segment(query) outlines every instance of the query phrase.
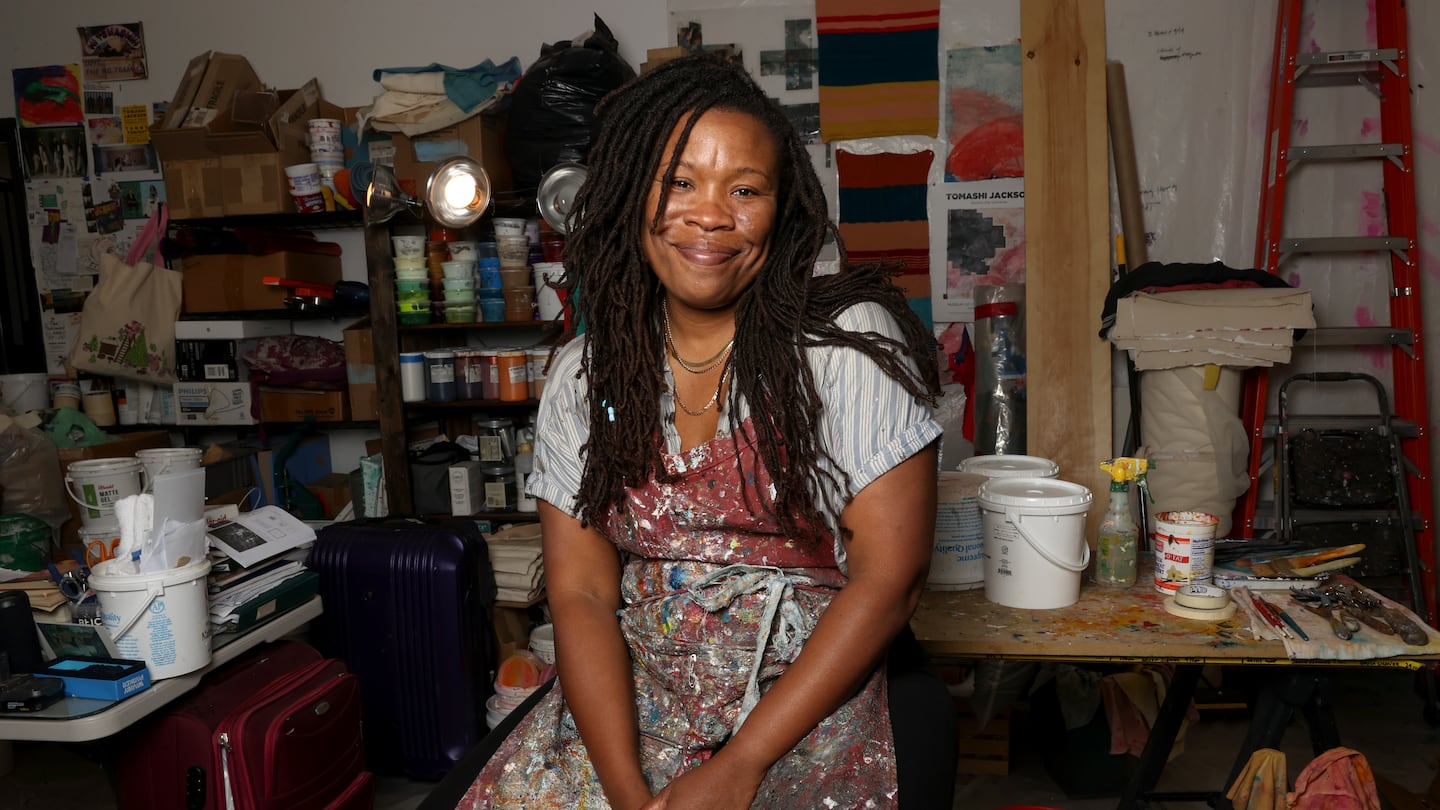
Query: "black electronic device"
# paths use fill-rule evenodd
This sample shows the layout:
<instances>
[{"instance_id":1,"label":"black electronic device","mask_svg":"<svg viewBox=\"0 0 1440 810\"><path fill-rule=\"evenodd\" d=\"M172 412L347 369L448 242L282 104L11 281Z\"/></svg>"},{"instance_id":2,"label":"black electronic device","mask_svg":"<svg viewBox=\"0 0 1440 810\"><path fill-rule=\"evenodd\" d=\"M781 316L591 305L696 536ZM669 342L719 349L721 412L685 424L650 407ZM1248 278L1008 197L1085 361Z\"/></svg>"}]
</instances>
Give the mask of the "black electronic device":
<instances>
[{"instance_id":1,"label":"black electronic device","mask_svg":"<svg viewBox=\"0 0 1440 810\"><path fill-rule=\"evenodd\" d=\"M0 679L0 712L32 712L41 710L60 700L64 693L64 684L59 678L37 677L27 674L20 674Z\"/></svg>"},{"instance_id":2,"label":"black electronic device","mask_svg":"<svg viewBox=\"0 0 1440 810\"><path fill-rule=\"evenodd\" d=\"M28 596L22 590L0 591L0 652L8 655L9 666L0 675L5 676L11 673L30 673L43 666L44 660L39 639Z\"/></svg>"}]
</instances>

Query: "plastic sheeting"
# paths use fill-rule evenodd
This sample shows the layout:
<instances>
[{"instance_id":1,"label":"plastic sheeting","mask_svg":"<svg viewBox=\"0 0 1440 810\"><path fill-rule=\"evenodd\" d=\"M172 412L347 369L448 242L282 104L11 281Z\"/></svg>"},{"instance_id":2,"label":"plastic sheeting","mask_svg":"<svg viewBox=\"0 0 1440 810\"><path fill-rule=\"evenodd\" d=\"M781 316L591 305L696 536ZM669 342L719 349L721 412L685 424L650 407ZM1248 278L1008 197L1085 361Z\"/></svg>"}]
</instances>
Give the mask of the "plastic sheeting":
<instances>
[{"instance_id":1,"label":"plastic sheeting","mask_svg":"<svg viewBox=\"0 0 1440 810\"><path fill-rule=\"evenodd\" d=\"M976 455L1026 453L1026 384L1024 296L1024 285L986 285L975 288L976 313L975 330L976 372L974 418Z\"/></svg>"},{"instance_id":2,"label":"plastic sheeting","mask_svg":"<svg viewBox=\"0 0 1440 810\"><path fill-rule=\"evenodd\" d=\"M1228 535L1236 499L1248 488L1248 439L1238 411L1242 375L1237 369L1219 369L1219 381L1214 389L1206 389L1203 366L1141 372L1141 434L1147 443L1140 453L1153 463L1147 479L1154 502L1148 513L1152 515L1167 511L1204 511L1219 517L1218 536Z\"/></svg>"}]
</instances>

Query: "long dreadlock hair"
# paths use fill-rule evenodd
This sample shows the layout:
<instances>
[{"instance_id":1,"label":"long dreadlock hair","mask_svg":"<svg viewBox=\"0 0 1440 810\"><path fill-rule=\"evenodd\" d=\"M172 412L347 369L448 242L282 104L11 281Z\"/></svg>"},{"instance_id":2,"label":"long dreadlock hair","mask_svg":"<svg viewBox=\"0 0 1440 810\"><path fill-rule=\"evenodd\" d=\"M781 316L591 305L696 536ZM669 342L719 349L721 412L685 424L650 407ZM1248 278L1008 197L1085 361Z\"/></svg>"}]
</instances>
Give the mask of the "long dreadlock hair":
<instances>
[{"instance_id":1,"label":"long dreadlock hair","mask_svg":"<svg viewBox=\"0 0 1440 810\"><path fill-rule=\"evenodd\" d=\"M933 404L938 388L934 342L886 271L876 266L849 267L809 155L790 120L742 68L708 54L670 61L613 92L596 107L602 125L589 157L588 178L576 196L563 258L568 277L560 286L571 290L587 338L579 374L588 377L590 438L581 451L586 460L577 501L582 520L591 521L623 501L625 488L667 476L662 460L660 397L665 386L663 338L659 325L662 290L642 251L642 227L655 231L667 204L675 170L695 122L709 109L746 113L763 123L776 143L780 166L776 217L769 255L753 284L738 298L728 408L748 401L759 455L776 488L759 506L777 516L783 528L793 533L801 515L815 517L818 503L839 514L830 491L845 492L847 475L827 472L818 462L831 460L820 443L821 397L804 353L808 347L845 346L864 353L915 397ZM900 324L902 340L842 330L833 323L840 311L865 300L880 303ZM814 277L814 263L828 235L840 246L841 273ZM645 210L650 185L663 170L658 208ZM663 155L665 144L677 127L683 128L674 152Z\"/></svg>"}]
</instances>

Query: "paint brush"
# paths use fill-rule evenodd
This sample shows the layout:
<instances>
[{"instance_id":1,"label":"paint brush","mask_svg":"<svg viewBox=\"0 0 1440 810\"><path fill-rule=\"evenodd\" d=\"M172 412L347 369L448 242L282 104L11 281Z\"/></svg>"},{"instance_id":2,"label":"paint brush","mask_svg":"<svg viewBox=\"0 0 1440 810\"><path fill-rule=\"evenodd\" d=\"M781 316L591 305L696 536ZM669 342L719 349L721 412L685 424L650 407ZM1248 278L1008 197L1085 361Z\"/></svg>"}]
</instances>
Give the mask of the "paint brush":
<instances>
[{"instance_id":1,"label":"paint brush","mask_svg":"<svg viewBox=\"0 0 1440 810\"><path fill-rule=\"evenodd\" d=\"M1294 638L1289 631L1265 602L1252 592L1247 592L1253 606L1262 620L1273 630L1285 638Z\"/></svg>"},{"instance_id":2,"label":"paint brush","mask_svg":"<svg viewBox=\"0 0 1440 810\"><path fill-rule=\"evenodd\" d=\"M1273 616L1284 622L1301 640L1309 641L1308 635L1304 632L1287 612L1260 597L1257 597L1271 612Z\"/></svg>"}]
</instances>

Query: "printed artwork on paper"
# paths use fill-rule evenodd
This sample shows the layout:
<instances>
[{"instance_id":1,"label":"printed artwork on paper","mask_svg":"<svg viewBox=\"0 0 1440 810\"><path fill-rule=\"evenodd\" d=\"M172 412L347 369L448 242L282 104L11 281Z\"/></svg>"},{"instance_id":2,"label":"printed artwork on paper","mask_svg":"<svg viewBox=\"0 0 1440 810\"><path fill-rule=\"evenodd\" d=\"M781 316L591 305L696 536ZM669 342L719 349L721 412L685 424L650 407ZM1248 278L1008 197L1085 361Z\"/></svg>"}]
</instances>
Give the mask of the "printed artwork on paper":
<instances>
[{"instance_id":1,"label":"printed artwork on paper","mask_svg":"<svg viewBox=\"0 0 1440 810\"><path fill-rule=\"evenodd\" d=\"M77 63L13 69L12 74L17 117L22 127L37 127L82 123L84 115L81 94L80 67Z\"/></svg>"},{"instance_id":2,"label":"printed artwork on paper","mask_svg":"<svg viewBox=\"0 0 1440 810\"><path fill-rule=\"evenodd\" d=\"M85 81L116 81L148 78L148 72L142 23L136 22L93 26L82 26L77 28L80 40Z\"/></svg>"},{"instance_id":3,"label":"printed artwork on paper","mask_svg":"<svg viewBox=\"0 0 1440 810\"><path fill-rule=\"evenodd\" d=\"M964 48L946 52L945 121L949 150L945 164L946 181L952 182L1023 176L1023 156L1020 49L1018 43L1004 46Z\"/></svg>"},{"instance_id":4,"label":"printed artwork on paper","mask_svg":"<svg viewBox=\"0 0 1440 810\"><path fill-rule=\"evenodd\" d=\"M84 127L77 125L38 128L21 128L20 135L21 161L27 176L30 180L57 178L80 178L87 174Z\"/></svg>"}]
</instances>

